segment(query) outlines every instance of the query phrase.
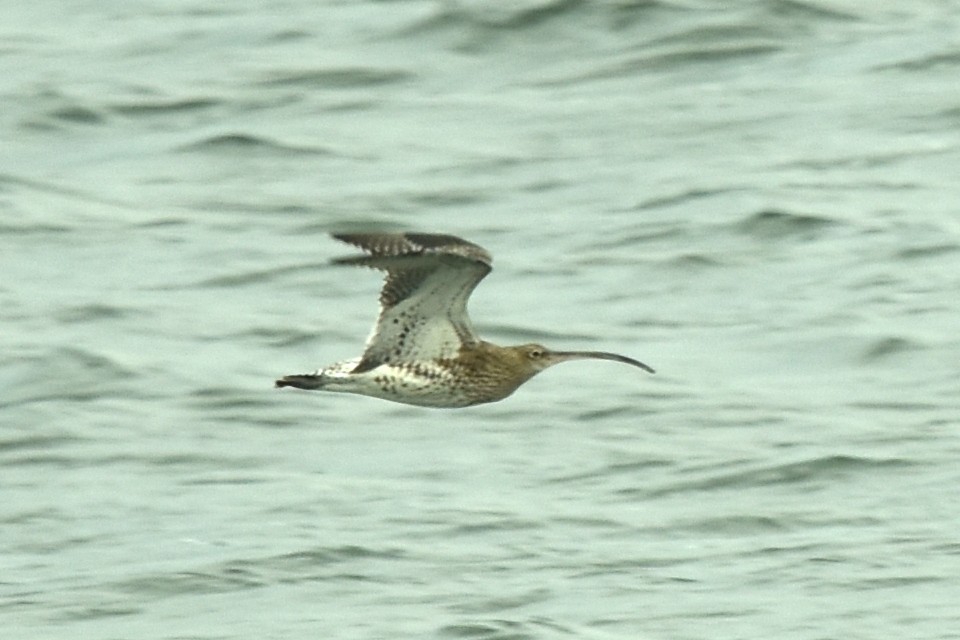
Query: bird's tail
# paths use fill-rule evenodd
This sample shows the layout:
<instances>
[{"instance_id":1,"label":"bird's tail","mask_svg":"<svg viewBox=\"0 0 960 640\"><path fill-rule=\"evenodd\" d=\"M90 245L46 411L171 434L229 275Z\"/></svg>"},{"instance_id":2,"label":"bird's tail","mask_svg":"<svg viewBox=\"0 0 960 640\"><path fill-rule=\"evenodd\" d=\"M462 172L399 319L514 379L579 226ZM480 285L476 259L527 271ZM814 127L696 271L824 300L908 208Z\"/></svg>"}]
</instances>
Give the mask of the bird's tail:
<instances>
[{"instance_id":1,"label":"bird's tail","mask_svg":"<svg viewBox=\"0 0 960 640\"><path fill-rule=\"evenodd\" d=\"M315 390L322 389L325 385L324 375L319 374L304 374L288 375L276 380L275 383L275 388L291 387L308 390Z\"/></svg>"}]
</instances>

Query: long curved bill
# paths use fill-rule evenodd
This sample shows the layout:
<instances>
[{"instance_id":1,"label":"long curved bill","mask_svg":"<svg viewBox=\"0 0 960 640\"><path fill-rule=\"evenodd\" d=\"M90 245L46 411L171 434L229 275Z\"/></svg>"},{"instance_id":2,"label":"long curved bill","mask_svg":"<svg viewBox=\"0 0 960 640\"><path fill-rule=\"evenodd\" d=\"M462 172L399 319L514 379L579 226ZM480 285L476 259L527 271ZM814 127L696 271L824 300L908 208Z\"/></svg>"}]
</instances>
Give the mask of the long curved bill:
<instances>
[{"instance_id":1,"label":"long curved bill","mask_svg":"<svg viewBox=\"0 0 960 640\"><path fill-rule=\"evenodd\" d=\"M618 354L608 352L592 351L551 351L550 355L556 357L557 361L580 359L599 359L619 362L640 368L652 374L656 372L654 369L646 364L632 358Z\"/></svg>"}]
</instances>

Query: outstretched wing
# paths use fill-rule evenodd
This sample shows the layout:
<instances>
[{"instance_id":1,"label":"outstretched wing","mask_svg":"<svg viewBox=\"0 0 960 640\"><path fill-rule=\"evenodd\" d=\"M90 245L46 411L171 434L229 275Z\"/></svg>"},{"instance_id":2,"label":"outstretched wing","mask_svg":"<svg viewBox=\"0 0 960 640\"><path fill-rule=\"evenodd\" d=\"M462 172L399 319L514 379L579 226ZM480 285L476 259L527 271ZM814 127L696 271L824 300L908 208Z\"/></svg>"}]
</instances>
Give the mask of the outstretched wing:
<instances>
[{"instance_id":1,"label":"outstretched wing","mask_svg":"<svg viewBox=\"0 0 960 640\"><path fill-rule=\"evenodd\" d=\"M393 364L456 357L462 344L479 342L466 311L467 301L474 288L490 272L492 257L483 248L451 235L406 233L398 234L372 233L333 234L334 238L354 245L364 250L367 255L335 259L334 264L365 266L387 272L380 296L381 312L355 372L367 371L385 363Z\"/></svg>"}]
</instances>

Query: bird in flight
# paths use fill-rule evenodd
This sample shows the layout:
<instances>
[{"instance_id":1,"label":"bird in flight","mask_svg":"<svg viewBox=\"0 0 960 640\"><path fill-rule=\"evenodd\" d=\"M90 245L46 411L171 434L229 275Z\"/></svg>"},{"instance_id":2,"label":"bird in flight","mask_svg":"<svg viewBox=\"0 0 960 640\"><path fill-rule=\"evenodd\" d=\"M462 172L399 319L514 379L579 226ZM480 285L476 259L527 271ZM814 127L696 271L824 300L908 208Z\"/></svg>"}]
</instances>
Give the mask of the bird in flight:
<instances>
[{"instance_id":1,"label":"bird in flight","mask_svg":"<svg viewBox=\"0 0 960 640\"><path fill-rule=\"evenodd\" d=\"M362 249L363 254L333 260L334 264L364 266L387 273L380 295L380 313L361 357L333 364L310 374L287 375L275 381L275 386L360 394L412 405L443 408L456 408L502 400L539 372L562 362L580 359L599 359L625 363L654 374L653 368L630 357L602 351L553 351L537 343L502 347L483 340L475 333L466 310L469 296L480 281L491 271L492 256L482 247L451 235L415 233L342 233L332 237Z\"/></svg>"}]
</instances>

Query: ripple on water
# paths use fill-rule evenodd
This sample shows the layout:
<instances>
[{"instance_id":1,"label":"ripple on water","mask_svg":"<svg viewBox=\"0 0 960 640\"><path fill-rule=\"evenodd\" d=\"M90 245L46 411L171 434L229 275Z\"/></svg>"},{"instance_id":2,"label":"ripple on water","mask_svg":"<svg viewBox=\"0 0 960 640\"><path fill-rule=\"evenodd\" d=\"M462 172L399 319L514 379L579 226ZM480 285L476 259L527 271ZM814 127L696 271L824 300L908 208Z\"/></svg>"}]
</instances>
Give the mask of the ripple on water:
<instances>
[{"instance_id":1,"label":"ripple on water","mask_svg":"<svg viewBox=\"0 0 960 640\"><path fill-rule=\"evenodd\" d=\"M292 584L325 580L381 581L389 563L403 561L407 558L401 550L387 548L380 549L359 545L344 545L318 548L299 552L251 559L239 558L212 564L197 570L148 574L114 583L113 588L119 591L136 594L142 598L159 599L191 593L225 593L279 584Z\"/></svg>"},{"instance_id":2,"label":"ripple on water","mask_svg":"<svg viewBox=\"0 0 960 640\"><path fill-rule=\"evenodd\" d=\"M925 346L918 342L910 339L899 336L886 336L875 339L865 350L862 358L865 364L877 361L893 355L914 351L918 351L925 350Z\"/></svg>"},{"instance_id":3,"label":"ripple on water","mask_svg":"<svg viewBox=\"0 0 960 640\"><path fill-rule=\"evenodd\" d=\"M71 324L86 323L110 320L119 320L128 318L137 314L137 311L131 308L100 303L94 303L69 307L59 310L56 315L57 320L65 324Z\"/></svg>"},{"instance_id":4,"label":"ripple on water","mask_svg":"<svg viewBox=\"0 0 960 640\"><path fill-rule=\"evenodd\" d=\"M838 224L835 220L822 216L810 214L802 214L776 210L763 210L745 218L735 224L734 229L740 232L762 239L776 239L800 236L809 237L816 235L823 230Z\"/></svg>"},{"instance_id":5,"label":"ripple on water","mask_svg":"<svg viewBox=\"0 0 960 640\"><path fill-rule=\"evenodd\" d=\"M103 353L77 347L60 347L35 355L19 357L16 361L5 365L3 370L8 381L0 407L52 400L63 401L95 401L109 395L109 389L120 383L126 384L139 377L138 369L124 364L116 357ZM51 370L57 374L50 376ZM37 384L41 379L44 384Z\"/></svg>"},{"instance_id":6,"label":"ripple on water","mask_svg":"<svg viewBox=\"0 0 960 640\"><path fill-rule=\"evenodd\" d=\"M700 472L697 480L682 480L660 488L626 488L618 492L628 494L640 494L653 497L677 493L698 492L710 492L723 490L789 484L817 484L827 481L865 473L873 473L879 470L904 469L914 466L912 460L899 458L875 458L841 455L828 455L810 459L767 465L753 465L745 469L743 463L736 463L737 470L717 473L708 471ZM695 475L690 471L686 475Z\"/></svg>"},{"instance_id":7,"label":"ripple on water","mask_svg":"<svg viewBox=\"0 0 960 640\"><path fill-rule=\"evenodd\" d=\"M203 152L217 154L233 153L242 152L246 158L255 155L285 157L304 155L327 156L339 156L339 152L316 145L310 146L285 143L264 136L241 133L225 133L205 137L199 140L179 146L180 152Z\"/></svg>"}]
</instances>

